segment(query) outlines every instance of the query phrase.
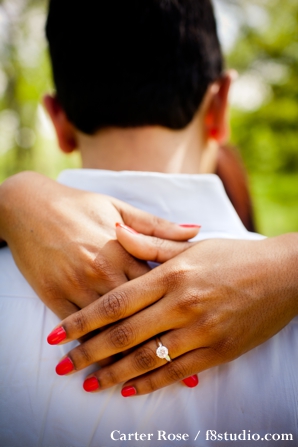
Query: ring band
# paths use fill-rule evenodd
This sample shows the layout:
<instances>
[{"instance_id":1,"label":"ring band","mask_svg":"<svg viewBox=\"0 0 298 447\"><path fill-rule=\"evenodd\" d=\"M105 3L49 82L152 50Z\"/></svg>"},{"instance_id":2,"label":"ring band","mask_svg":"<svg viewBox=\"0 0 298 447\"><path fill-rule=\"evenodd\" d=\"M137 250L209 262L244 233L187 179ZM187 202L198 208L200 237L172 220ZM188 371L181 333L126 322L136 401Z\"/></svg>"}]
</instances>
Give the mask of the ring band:
<instances>
[{"instance_id":1,"label":"ring band","mask_svg":"<svg viewBox=\"0 0 298 447\"><path fill-rule=\"evenodd\" d=\"M158 346L156 350L156 354L160 359L164 359L170 362L172 361L171 357L170 357L168 352L168 348L164 346L159 338L156 338L156 339Z\"/></svg>"}]
</instances>

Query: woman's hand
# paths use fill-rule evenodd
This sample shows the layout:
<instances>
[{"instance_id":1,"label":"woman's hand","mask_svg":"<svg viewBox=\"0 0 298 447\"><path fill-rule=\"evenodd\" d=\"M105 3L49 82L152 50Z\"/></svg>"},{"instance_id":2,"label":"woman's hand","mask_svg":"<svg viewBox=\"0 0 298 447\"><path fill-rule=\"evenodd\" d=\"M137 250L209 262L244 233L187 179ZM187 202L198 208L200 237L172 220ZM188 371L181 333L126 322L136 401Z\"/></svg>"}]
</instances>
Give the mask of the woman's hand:
<instances>
[{"instance_id":1,"label":"woman's hand","mask_svg":"<svg viewBox=\"0 0 298 447\"><path fill-rule=\"evenodd\" d=\"M180 240L186 240L197 235L198 227L185 228L158 218L110 197L69 188L38 174L31 172L24 172L9 179L0 186L0 237L8 243L18 267L44 303L62 319L91 303L100 296L125 283L149 271L148 265L127 252L116 239L115 222L125 223L144 233Z\"/></svg>"},{"instance_id":2,"label":"woman's hand","mask_svg":"<svg viewBox=\"0 0 298 447\"><path fill-rule=\"evenodd\" d=\"M76 339L89 332L107 325L111 326L70 352L57 366L58 375L77 371L101 359L130 348L134 348L128 355L117 362L90 375L83 385L87 391L101 390L122 382L126 382L122 390L123 395L146 394L209 368L234 359L270 338L280 330L297 314L298 300L297 293L298 235L294 234L260 241L220 240L207 240L193 245L170 242L131 233L122 228L117 228L118 239L127 250L141 259L152 259L158 262L166 261L170 257L176 256L143 276L119 287L84 309L64 320L49 337L49 343L67 342ZM168 349L172 363L156 357L157 335Z\"/></svg>"}]
</instances>

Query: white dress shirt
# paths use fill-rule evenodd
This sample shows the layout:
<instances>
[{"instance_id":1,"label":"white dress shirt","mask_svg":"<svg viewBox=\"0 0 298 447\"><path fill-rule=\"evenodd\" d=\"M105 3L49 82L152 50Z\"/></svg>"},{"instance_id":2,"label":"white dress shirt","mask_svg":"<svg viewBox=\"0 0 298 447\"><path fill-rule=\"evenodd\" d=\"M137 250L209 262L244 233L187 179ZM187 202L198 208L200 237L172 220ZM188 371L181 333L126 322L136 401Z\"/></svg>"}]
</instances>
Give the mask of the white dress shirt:
<instances>
[{"instance_id":1,"label":"white dress shirt","mask_svg":"<svg viewBox=\"0 0 298 447\"><path fill-rule=\"evenodd\" d=\"M0 251L0 447L91 447L146 446L161 447L177 445L191 447L220 446L225 445L238 447L255 446L298 446L298 373L298 331L297 318L270 340L234 361L200 373L200 384L195 388L190 389L178 383L148 395L122 398L120 385L98 393L86 393L82 387L83 379L94 369L89 368L67 377L58 377L55 372L55 367L61 357L75 346L75 342L59 346L49 346L45 338L58 323L58 319L39 299L16 267L9 249L5 248ZM219 179L214 175L184 175L137 172L115 172L95 170L74 170L63 172L58 180L65 185L110 195L159 216L178 223L194 223L203 225L199 238L225 238L258 239L263 237L246 231L226 195ZM238 442L219 440L225 433L238 436ZM281 440L281 434L292 434L294 441L287 442ZM175 434L188 434L183 440L172 440ZM166 432L167 440L158 439L158 431ZM273 440L264 442L255 440L265 437L271 439L268 434L274 435ZM126 437L127 441L113 440L111 435L115 438ZM128 433L139 434L133 437L128 441ZM139 439L142 433L146 435L145 440Z\"/></svg>"}]
</instances>

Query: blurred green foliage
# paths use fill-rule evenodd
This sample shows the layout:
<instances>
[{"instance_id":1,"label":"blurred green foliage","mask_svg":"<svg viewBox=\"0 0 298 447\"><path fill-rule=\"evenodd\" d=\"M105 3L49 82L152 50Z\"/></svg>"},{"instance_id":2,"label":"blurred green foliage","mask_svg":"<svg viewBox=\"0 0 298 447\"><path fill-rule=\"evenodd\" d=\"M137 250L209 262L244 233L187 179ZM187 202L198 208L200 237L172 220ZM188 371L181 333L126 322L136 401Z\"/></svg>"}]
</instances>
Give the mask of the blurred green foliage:
<instances>
[{"instance_id":1,"label":"blurred green foliage","mask_svg":"<svg viewBox=\"0 0 298 447\"><path fill-rule=\"evenodd\" d=\"M228 57L229 65L238 69L240 73L247 73L266 84L266 91L262 92L265 96L263 104L255 110L249 112L245 111L233 110L232 118L233 122L233 139L240 147L247 166L253 171L264 172L293 172L298 170L298 29L298 2L294 0L287 0L286 2L278 1L267 2L266 9L269 18L267 27L254 29L246 26L241 29L241 37Z\"/></svg>"},{"instance_id":2,"label":"blurred green foliage","mask_svg":"<svg viewBox=\"0 0 298 447\"><path fill-rule=\"evenodd\" d=\"M276 0L250 2L245 5L237 3L242 7L239 16L247 14L246 19L243 19L237 42L227 56L228 65L237 69L240 74L232 92L232 109L231 113L232 141L239 149L249 173L252 194L258 231L269 236L298 230L298 85L297 81L298 69L298 2L294 0ZM248 8L254 8L253 12Z\"/></svg>"},{"instance_id":3,"label":"blurred green foliage","mask_svg":"<svg viewBox=\"0 0 298 447\"><path fill-rule=\"evenodd\" d=\"M248 81L251 86L246 95L247 104L243 104L241 108L235 104L231 114L232 124L232 140L240 150L250 175L258 229L265 234L271 235L298 230L298 2L294 0L251 1L250 6L255 7L255 16L263 24L245 24L241 27L239 39L228 56L229 66L234 67L239 71L239 79L242 89ZM257 107L253 107L256 91L263 100Z\"/></svg>"},{"instance_id":4,"label":"blurred green foliage","mask_svg":"<svg viewBox=\"0 0 298 447\"><path fill-rule=\"evenodd\" d=\"M0 4L0 182L10 175L23 170L35 170L55 178L60 170L67 167L79 167L79 158L78 154L68 157L58 152L50 125L46 120L41 104L43 93L53 90L51 79L51 73L44 34L44 28L47 4L47 0L2 0Z\"/></svg>"},{"instance_id":5,"label":"blurred green foliage","mask_svg":"<svg viewBox=\"0 0 298 447\"><path fill-rule=\"evenodd\" d=\"M237 38L227 54L227 66L237 68L240 77L235 83L231 96L231 140L240 150L249 173L258 229L266 235L274 235L289 231L298 231L298 54L298 0L217 0L238 23ZM46 0L1 0L0 5L0 182L10 175L25 169L35 170L54 178L62 168L79 166L78 154L67 156L58 151L51 128L40 105L43 92L52 91L51 76L44 35ZM230 29L223 27L223 31L228 33Z\"/></svg>"}]
</instances>

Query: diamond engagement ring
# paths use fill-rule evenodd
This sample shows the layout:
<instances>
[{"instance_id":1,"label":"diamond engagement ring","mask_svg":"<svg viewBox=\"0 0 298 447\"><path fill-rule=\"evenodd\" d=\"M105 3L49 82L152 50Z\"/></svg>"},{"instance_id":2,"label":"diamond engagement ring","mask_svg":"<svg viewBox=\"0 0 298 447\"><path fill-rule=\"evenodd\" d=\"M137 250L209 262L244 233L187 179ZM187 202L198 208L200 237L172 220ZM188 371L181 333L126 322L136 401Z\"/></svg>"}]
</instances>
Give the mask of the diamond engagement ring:
<instances>
[{"instance_id":1,"label":"diamond engagement ring","mask_svg":"<svg viewBox=\"0 0 298 447\"><path fill-rule=\"evenodd\" d=\"M160 340L161 339L156 338L157 344L158 344L158 348L156 350L156 354L159 358L167 360L169 362L173 361L171 359L171 358L168 353L168 348L164 346Z\"/></svg>"}]
</instances>

